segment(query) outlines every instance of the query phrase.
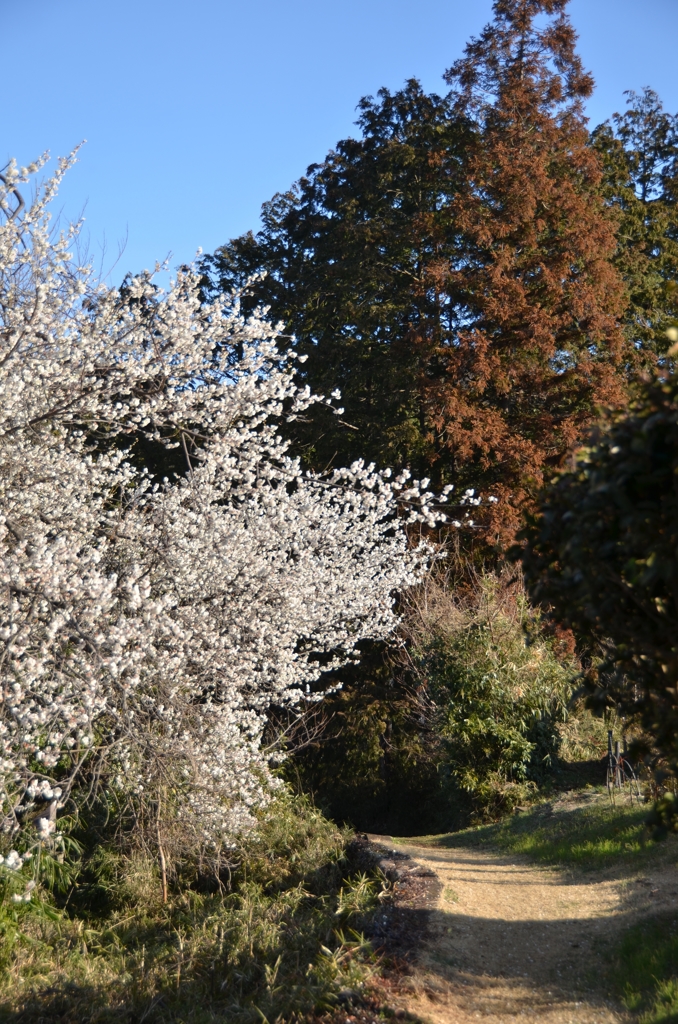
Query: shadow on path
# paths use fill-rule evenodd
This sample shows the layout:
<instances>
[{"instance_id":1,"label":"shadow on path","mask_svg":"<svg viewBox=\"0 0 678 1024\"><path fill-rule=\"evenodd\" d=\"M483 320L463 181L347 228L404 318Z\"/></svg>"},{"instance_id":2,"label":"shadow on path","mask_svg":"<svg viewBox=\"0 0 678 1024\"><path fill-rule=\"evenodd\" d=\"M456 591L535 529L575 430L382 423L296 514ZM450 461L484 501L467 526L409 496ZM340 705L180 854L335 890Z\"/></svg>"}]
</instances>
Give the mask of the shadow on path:
<instances>
[{"instance_id":1,"label":"shadow on path","mask_svg":"<svg viewBox=\"0 0 678 1024\"><path fill-rule=\"evenodd\" d=\"M481 1020L488 1024L531 1018L550 1024L617 1024L634 1019L610 995L606 981L607 950L613 950L622 931L641 916L659 909L652 893L663 892L662 908L678 902L668 887L676 882L675 871L664 877L659 870L654 880L593 876L572 871L560 872L535 866L519 856L496 854L474 848L431 848L400 841L394 849L411 857L420 869L435 874L438 884L429 904L426 932L417 953L415 970L406 982L406 1009L435 1024L461 1024ZM388 837L371 836L387 851L395 846Z\"/></svg>"}]
</instances>

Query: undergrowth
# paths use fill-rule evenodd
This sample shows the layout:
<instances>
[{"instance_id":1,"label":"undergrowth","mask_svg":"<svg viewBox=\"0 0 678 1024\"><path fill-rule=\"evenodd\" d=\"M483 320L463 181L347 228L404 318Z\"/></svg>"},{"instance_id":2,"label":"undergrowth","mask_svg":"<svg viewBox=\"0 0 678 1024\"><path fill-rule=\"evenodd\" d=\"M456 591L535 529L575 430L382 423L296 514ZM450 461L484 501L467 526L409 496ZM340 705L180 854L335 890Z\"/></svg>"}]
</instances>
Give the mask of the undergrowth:
<instances>
[{"instance_id":1,"label":"undergrowth","mask_svg":"<svg viewBox=\"0 0 678 1024\"><path fill-rule=\"evenodd\" d=\"M665 914L642 921L625 932L615 952L612 979L627 1008L639 1015L640 1024L678 1024L678 920L674 914Z\"/></svg>"},{"instance_id":2,"label":"undergrowth","mask_svg":"<svg viewBox=\"0 0 678 1024\"><path fill-rule=\"evenodd\" d=\"M143 852L120 852L112 844L86 849L62 876L62 886L40 877L28 900L20 899L36 870L28 860L19 871L3 870L0 885L0 1018L6 1022L39 1020L44 1024L94 1024L100 1022L161 1022L165 1024L242 1024L301 1020L312 1009L332 1007L340 988L360 989L371 973L371 949L361 933L377 904L382 885L347 830L339 830L303 800L280 797L264 816L259 832L234 854L230 882L197 878L171 883L166 903L157 860Z\"/></svg>"},{"instance_id":3,"label":"undergrowth","mask_svg":"<svg viewBox=\"0 0 678 1024\"><path fill-rule=\"evenodd\" d=\"M528 605L519 577L512 570L479 572L452 548L442 567L411 592L402 608L401 643L386 650L373 644L363 650L360 663L327 679L328 686L340 679L343 686L323 701L324 722L286 761L286 779L301 791L310 792L331 817L365 830L412 836L497 819L512 809L538 800L555 789L572 788L589 779L585 761L601 759L607 748L606 725L570 700L578 668L566 644L548 633L538 613Z\"/></svg>"},{"instance_id":4,"label":"undergrowth","mask_svg":"<svg viewBox=\"0 0 678 1024\"><path fill-rule=\"evenodd\" d=\"M644 861L664 846L653 841L646 825L649 806L624 802L612 807L606 797L592 789L587 796L578 794L576 802L544 803L512 815L497 823L439 836L424 837L418 841L426 845L446 847L485 846L508 852L528 855L532 860L549 865L576 866L587 870L603 868L613 863L625 862L631 867Z\"/></svg>"},{"instance_id":5,"label":"undergrowth","mask_svg":"<svg viewBox=\"0 0 678 1024\"><path fill-rule=\"evenodd\" d=\"M466 589L441 586L432 580L411 602L410 620L412 657L430 697L435 730L442 738L440 767L455 788L472 802L472 821L490 821L535 798L552 773L562 741L560 729L566 721L577 667L545 632L537 611L529 607L520 578L510 571L474 575Z\"/></svg>"}]
</instances>

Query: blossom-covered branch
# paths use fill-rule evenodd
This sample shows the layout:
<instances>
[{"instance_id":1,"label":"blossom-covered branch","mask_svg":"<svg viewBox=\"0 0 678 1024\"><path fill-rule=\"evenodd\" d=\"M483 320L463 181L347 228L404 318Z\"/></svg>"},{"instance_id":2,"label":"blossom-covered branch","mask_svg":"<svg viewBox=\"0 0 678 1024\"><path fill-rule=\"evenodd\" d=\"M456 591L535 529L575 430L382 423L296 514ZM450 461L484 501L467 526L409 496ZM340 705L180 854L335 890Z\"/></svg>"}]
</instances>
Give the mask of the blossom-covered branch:
<instances>
[{"instance_id":1,"label":"blossom-covered branch","mask_svg":"<svg viewBox=\"0 0 678 1024\"><path fill-rule=\"evenodd\" d=\"M394 594L417 580L430 548L408 542L403 523L437 521L426 485L358 463L324 477L305 473L287 449L278 424L321 400L294 383L295 352L280 353L276 332L261 315L242 318L236 296L203 304L194 272L183 268L165 294L145 272L121 289L106 288L73 258L75 228L53 238L46 207L70 161L65 160L22 217L0 217L0 683L0 761L5 829L18 828L37 792L54 792L62 806L87 783L129 793L168 792L178 815L207 843L232 835L251 822L251 809L265 799L270 777L260 741L270 706L292 706L309 695L322 672L349 659L363 637L385 637L395 627ZM184 471L159 480L135 455L141 440L185 454ZM10 164L0 194L0 205L29 175ZM398 519L395 510L403 497L409 511Z\"/></svg>"}]
</instances>

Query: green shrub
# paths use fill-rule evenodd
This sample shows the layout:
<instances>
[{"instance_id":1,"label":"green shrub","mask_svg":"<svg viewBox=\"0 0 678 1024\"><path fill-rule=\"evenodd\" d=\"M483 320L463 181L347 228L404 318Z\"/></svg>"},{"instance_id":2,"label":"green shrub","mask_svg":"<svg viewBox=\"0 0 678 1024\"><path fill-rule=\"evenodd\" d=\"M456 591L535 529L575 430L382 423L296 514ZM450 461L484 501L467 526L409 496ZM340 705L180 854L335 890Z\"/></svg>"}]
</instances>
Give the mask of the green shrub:
<instances>
[{"instance_id":1,"label":"green shrub","mask_svg":"<svg viewBox=\"0 0 678 1024\"><path fill-rule=\"evenodd\" d=\"M522 558L532 599L543 604L561 624L573 630L588 652L591 663L586 677L590 706L599 711L612 707L649 737L649 744L636 743L637 754L644 753L650 763L657 754L663 760L662 771L678 773L678 375L643 383L629 412L610 414L597 440L579 453L574 467L556 477L544 494L541 513L524 532L525 547L515 553ZM665 824L678 829L678 812L671 800L663 802Z\"/></svg>"},{"instance_id":2,"label":"green shrub","mask_svg":"<svg viewBox=\"0 0 678 1024\"><path fill-rule=\"evenodd\" d=\"M566 719L559 725L560 741L560 757L566 762L601 761L601 770L597 782L603 781L605 772L603 761L608 745L608 729L612 729L614 740L622 738L623 724L613 715L602 718L587 708L583 698L580 697L570 703Z\"/></svg>"},{"instance_id":3,"label":"green shrub","mask_svg":"<svg viewBox=\"0 0 678 1024\"><path fill-rule=\"evenodd\" d=\"M311 792L326 814L368 831L409 836L467 826L473 818L495 817L534 797L539 791L574 779L559 780L561 744L569 761L602 756L606 748L606 735L599 722L579 705L571 709L568 705L577 668L562 641L547 635L528 604L519 579L509 572L479 574L451 554L450 581L433 578L412 594L403 610L402 645L387 651L372 649L353 674L341 673L343 688L322 702L326 720L308 745L290 757L283 768L287 779L303 791Z\"/></svg>"},{"instance_id":4,"label":"green shrub","mask_svg":"<svg viewBox=\"0 0 678 1024\"><path fill-rule=\"evenodd\" d=\"M441 771L447 772L454 785L470 797L477 817L496 817L530 798L552 769L560 743L559 724L566 720L575 664L556 655L555 642L543 633L538 617L531 611L518 580L505 573L478 576L472 591L458 597L453 590L432 586L417 604L417 618L413 628L413 657L426 684L442 745Z\"/></svg>"}]
</instances>

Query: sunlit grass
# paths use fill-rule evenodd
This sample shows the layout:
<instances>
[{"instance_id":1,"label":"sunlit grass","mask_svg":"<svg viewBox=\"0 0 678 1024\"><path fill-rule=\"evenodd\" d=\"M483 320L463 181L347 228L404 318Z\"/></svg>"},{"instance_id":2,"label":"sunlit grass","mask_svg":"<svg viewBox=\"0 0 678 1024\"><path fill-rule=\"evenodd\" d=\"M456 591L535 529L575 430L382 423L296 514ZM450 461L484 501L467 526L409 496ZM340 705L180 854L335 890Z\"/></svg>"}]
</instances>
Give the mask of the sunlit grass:
<instances>
[{"instance_id":1,"label":"sunlit grass","mask_svg":"<svg viewBox=\"0 0 678 1024\"><path fill-rule=\"evenodd\" d=\"M612 806L602 794L593 791L578 804L543 804L515 814L498 823L464 830L459 832L406 841L434 847L459 847L478 846L527 856L538 862L551 865L570 865L589 870L603 867L616 862L639 863L652 854L658 845L651 838L645 824L648 813L648 807L628 804Z\"/></svg>"}]
</instances>

